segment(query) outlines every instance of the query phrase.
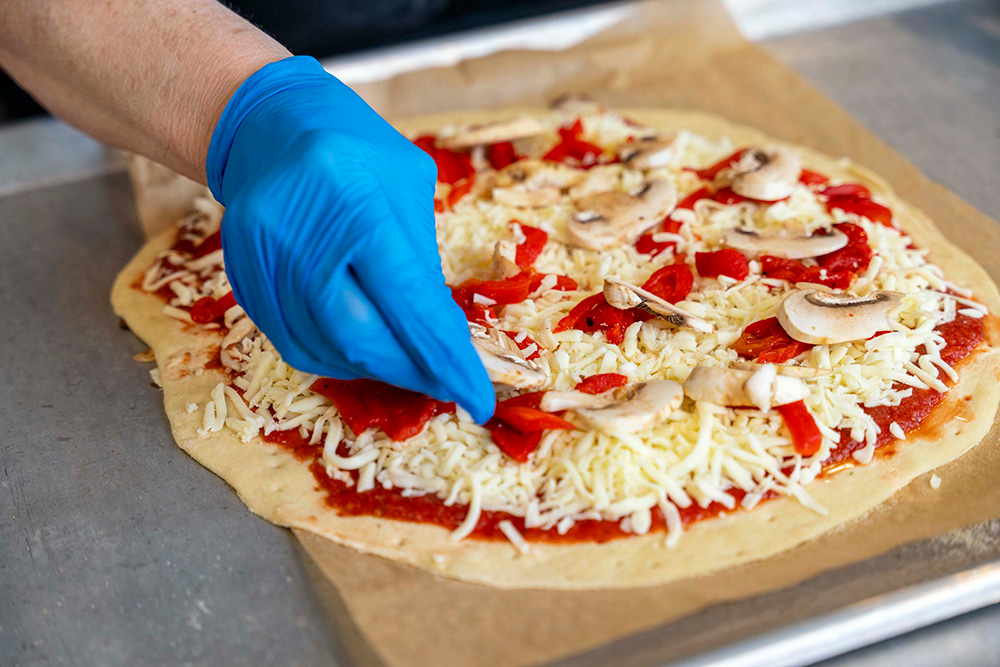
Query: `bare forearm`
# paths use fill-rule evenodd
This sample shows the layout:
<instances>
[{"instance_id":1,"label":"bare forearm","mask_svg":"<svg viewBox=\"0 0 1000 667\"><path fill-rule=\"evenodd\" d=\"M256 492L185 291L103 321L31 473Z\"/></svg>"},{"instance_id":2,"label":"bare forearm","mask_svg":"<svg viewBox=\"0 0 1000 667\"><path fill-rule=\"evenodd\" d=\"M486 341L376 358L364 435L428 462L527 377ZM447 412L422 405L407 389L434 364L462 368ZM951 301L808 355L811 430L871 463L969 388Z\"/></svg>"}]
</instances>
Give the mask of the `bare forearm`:
<instances>
[{"instance_id":1,"label":"bare forearm","mask_svg":"<svg viewBox=\"0 0 1000 667\"><path fill-rule=\"evenodd\" d=\"M213 128L231 94L251 74L264 65L290 55L279 44L213 0L1 0L0 5L0 64L51 112L102 141L145 154L196 180L205 181L204 163Z\"/></svg>"}]
</instances>

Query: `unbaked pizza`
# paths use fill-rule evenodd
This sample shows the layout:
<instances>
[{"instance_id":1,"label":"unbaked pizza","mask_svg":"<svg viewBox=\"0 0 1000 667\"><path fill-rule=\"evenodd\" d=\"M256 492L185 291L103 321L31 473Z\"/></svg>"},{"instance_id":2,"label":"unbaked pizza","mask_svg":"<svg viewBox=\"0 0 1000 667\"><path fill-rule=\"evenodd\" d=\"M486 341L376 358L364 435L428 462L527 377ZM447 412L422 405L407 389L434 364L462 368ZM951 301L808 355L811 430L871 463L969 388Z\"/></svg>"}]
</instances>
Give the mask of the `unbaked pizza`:
<instances>
[{"instance_id":1,"label":"unbaked pizza","mask_svg":"<svg viewBox=\"0 0 1000 667\"><path fill-rule=\"evenodd\" d=\"M313 376L290 367L234 300L227 280L220 241L221 208L209 200L144 248L122 273L112 295L117 312L154 350L174 435L183 449L231 483L251 509L273 522L310 530L347 545L460 579L506 587L581 588L656 584L770 556L862 515L916 477L959 456L985 436L999 401L993 318L1000 296L983 269L941 237L924 215L896 197L881 180L846 160L835 160L702 113L643 110L623 112L571 101L556 108L432 117L401 126L437 163L436 223L443 270L498 394L495 416L482 427L454 405L371 380L342 380Z\"/></svg>"}]
</instances>

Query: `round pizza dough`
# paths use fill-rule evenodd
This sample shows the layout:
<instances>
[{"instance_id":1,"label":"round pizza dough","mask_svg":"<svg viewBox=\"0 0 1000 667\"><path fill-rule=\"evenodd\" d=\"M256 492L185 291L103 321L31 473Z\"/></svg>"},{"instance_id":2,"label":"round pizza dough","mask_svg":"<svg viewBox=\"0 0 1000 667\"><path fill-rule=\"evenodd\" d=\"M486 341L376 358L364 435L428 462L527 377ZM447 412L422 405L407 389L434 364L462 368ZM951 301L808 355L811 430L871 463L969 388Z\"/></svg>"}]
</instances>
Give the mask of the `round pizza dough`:
<instances>
[{"instance_id":1,"label":"round pizza dough","mask_svg":"<svg viewBox=\"0 0 1000 667\"><path fill-rule=\"evenodd\" d=\"M219 371L194 372L217 352L220 334L199 330L164 315L161 299L132 287L160 251L172 245L172 229L149 241L117 277L112 294L113 309L154 350L163 385L165 406L176 442L186 452L229 483L251 511L276 524L303 529L364 552L409 564L443 576L503 588L577 589L658 585L772 556L860 517L918 476L961 456L987 435L1000 401L1000 347L981 348L959 365L960 379L921 429L910 434L893 457L876 457L870 464L851 468L809 484L809 494L829 511L823 516L786 497L763 502L751 511L738 511L690 525L674 548L666 547L664 532L619 539L607 543L531 544L530 553L522 555L507 541L453 540L448 529L439 526L366 517L343 517L327 506L309 469L285 450L258 440L244 443L227 429L200 437L201 412L187 413L187 403L203 404L214 386L228 377ZM930 258L956 283L973 287L976 297L994 313L1000 313L1000 293L987 272L943 236L928 217L896 196L882 179L845 159L836 160L796 145L806 167L828 175L865 184L889 204L900 227L920 246L931 249ZM780 143L757 131L708 114L686 111L623 109L620 113L661 130L687 129L715 140L728 135L736 145ZM489 122L522 113L547 113L541 109L508 109L433 116L397 124L403 132L433 131L447 124ZM993 345L996 337L988 318L987 331Z\"/></svg>"}]
</instances>

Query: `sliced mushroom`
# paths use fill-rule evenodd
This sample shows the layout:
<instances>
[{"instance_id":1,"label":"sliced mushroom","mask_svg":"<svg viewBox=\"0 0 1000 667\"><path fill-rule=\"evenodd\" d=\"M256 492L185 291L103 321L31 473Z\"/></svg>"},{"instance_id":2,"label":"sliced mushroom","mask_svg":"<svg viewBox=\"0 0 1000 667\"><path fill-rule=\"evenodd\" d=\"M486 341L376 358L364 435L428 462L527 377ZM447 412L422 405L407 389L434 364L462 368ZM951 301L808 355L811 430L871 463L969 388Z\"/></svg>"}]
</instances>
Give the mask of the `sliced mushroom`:
<instances>
[{"instance_id":1,"label":"sliced mushroom","mask_svg":"<svg viewBox=\"0 0 1000 667\"><path fill-rule=\"evenodd\" d=\"M508 336L497 330L490 331L484 326L474 323L468 323L473 344L483 363L491 380L496 383L505 384L516 388L529 389L539 388L547 383L547 376L535 362L527 359Z\"/></svg>"},{"instance_id":2,"label":"sliced mushroom","mask_svg":"<svg viewBox=\"0 0 1000 667\"><path fill-rule=\"evenodd\" d=\"M811 379L828 376L832 374L832 370L800 366L791 366L774 364L775 371L780 375L805 379ZM755 371L765 365L753 362L738 361L730 363L730 368L751 371Z\"/></svg>"},{"instance_id":3,"label":"sliced mushroom","mask_svg":"<svg viewBox=\"0 0 1000 667\"><path fill-rule=\"evenodd\" d=\"M593 194L619 189L624 172L620 164L597 165L585 172L585 177L577 184L570 188L568 193L571 199L578 200Z\"/></svg>"},{"instance_id":4,"label":"sliced mushroom","mask_svg":"<svg viewBox=\"0 0 1000 667\"><path fill-rule=\"evenodd\" d=\"M711 323L688 312L668 302L654 294L637 286L615 278L605 278L603 293L608 304L615 308L623 310L635 307L662 319L679 328L690 328L703 333L710 333L715 329Z\"/></svg>"},{"instance_id":5,"label":"sliced mushroom","mask_svg":"<svg viewBox=\"0 0 1000 667\"><path fill-rule=\"evenodd\" d=\"M521 271L520 267L516 263L516 244L508 240L500 240L495 244L492 260L492 268L495 279L502 280L518 275Z\"/></svg>"},{"instance_id":6,"label":"sliced mushroom","mask_svg":"<svg viewBox=\"0 0 1000 667\"><path fill-rule=\"evenodd\" d=\"M237 344L253 332L256 328L255 324L249 318L244 316L236 321L223 340L220 348L225 349Z\"/></svg>"},{"instance_id":7,"label":"sliced mushroom","mask_svg":"<svg viewBox=\"0 0 1000 667\"><path fill-rule=\"evenodd\" d=\"M618 152L621 159L628 167L643 170L665 167L670 165L674 155L674 147L676 136L660 137L655 136L641 138L624 143L619 147Z\"/></svg>"},{"instance_id":8,"label":"sliced mushroom","mask_svg":"<svg viewBox=\"0 0 1000 667\"><path fill-rule=\"evenodd\" d=\"M541 410L552 411L571 409L591 427L602 432L634 433L655 427L680 406L683 400L683 389L679 383L669 380L658 379L617 388L596 396L575 392L546 392L540 403Z\"/></svg>"},{"instance_id":9,"label":"sliced mushroom","mask_svg":"<svg viewBox=\"0 0 1000 667\"><path fill-rule=\"evenodd\" d=\"M725 245L749 254L763 254L790 259L801 259L822 256L847 246L848 238L843 232L831 228L830 233L823 235L794 235L785 233L769 234L743 228L736 228L726 232L722 240Z\"/></svg>"},{"instance_id":10,"label":"sliced mushroom","mask_svg":"<svg viewBox=\"0 0 1000 667\"><path fill-rule=\"evenodd\" d=\"M813 344L833 344L866 339L881 331L891 330L889 313L897 307L903 296L900 292L877 291L864 296L810 290L793 292L784 299L777 312L778 321L786 332L797 341Z\"/></svg>"},{"instance_id":11,"label":"sliced mushroom","mask_svg":"<svg viewBox=\"0 0 1000 667\"><path fill-rule=\"evenodd\" d=\"M545 128L537 119L529 116L523 116L516 118L471 126L454 136L442 139L441 145L446 148L457 150L467 149L477 146L509 141L514 141L542 133Z\"/></svg>"},{"instance_id":12,"label":"sliced mushroom","mask_svg":"<svg viewBox=\"0 0 1000 667\"><path fill-rule=\"evenodd\" d=\"M634 242L638 237L672 211L677 201L676 190L670 181L663 179L646 180L635 192L608 191L586 196L575 201L578 211L567 224L568 239L573 245L590 250L601 250L610 249Z\"/></svg>"},{"instance_id":13,"label":"sliced mushroom","mask_svg":"<svg viewBox=\"0 0 1000 667\"><path fill-rule=\"evenodd\" d=\"M730 186L734 192L742 196L758 200L771 201L782 199L790 195L801 173L801 161L797 154L787 148L773 147L757 147L748 149L732 170L723 170L728 173L726 178L731 179Z\"/></svg>"},{"instance_id":14,"label":"sliced mushroom","mask_svg":"<svg viewBox=\"0 0 1000 667\"><path fill-rule=\"evenodd\" d=\"M559 163L534 159L524 159L505 167L496 174L492 192L494 201L505 206L524 208L536 208L553 205L559 202L563 190L567 189L581 182L586 176L585 172Z\"/></svg>"},{"instance_id":15,"label":"sliced mushroom","mask_svg":"<svg viewBox=\"0 0 1000 667\"><path fill-rule=\"evenodd\" d=\"M753 371L713 366L698 366L694 368L683 386L685 394L693 400L706 402L728 407L754 407L767 412L771 407L803 400L809 395L808 388L801 378L778 374L774 365L764 364Z\"/></svg>"}]
</instances>

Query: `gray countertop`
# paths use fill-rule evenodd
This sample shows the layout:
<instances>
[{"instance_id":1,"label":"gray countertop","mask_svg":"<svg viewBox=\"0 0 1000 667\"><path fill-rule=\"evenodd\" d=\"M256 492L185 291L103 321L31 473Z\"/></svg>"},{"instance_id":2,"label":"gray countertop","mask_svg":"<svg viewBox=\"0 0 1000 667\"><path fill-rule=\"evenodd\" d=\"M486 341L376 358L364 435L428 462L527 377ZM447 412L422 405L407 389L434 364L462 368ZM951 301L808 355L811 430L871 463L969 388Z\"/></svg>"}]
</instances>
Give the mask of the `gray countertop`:
<instances>
[{"instance_id":1,"label":"gray countertop","mask_svg":"<svg viewBox=\"0 0 1000 667\"><path fill-rule=\"evenodd\" d=\"M118 325L107 302L111 281L142 241L120 159L107 160L93 142L45 121L0 131L0 231L6 251L0 273L0 538L0 665L346 664L343 650L332 633L315 587L326 584L307 568L291 535L247 513L228 487L174 446L157 392L148 386L147 367L128 358L144 346ZM990 2L959 2L771 40L763 45L810 80L927 173L991 215L1000 219L1000 114L1000 7ZM990 608L832 660L830 665L1000 664L999 608ZM46 155L72 156L53 163Z\"/></svg>"}]
</instances>

